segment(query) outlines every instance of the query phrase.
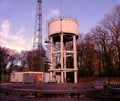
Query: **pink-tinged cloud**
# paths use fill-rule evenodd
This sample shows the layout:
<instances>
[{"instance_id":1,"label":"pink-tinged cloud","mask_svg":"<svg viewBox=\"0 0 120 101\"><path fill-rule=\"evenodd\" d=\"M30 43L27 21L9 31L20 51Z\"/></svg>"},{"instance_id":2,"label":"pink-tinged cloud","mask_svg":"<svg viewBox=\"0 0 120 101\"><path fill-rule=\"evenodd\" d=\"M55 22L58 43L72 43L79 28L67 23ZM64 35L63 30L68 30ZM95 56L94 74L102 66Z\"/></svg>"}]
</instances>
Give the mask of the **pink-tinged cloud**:
<instances>
[{"instance_id":1,"label":"pink-tinged cloud","mask_svg":"<svg viewBox=\"0 0 120 101\"><path fill-rule=\"evenodd\" d=\"M49 13L47 17L47 21L48 20L52 18L60 16L60 11L57 9L52 9Z\"/></svg>"},{"instance_id":2,"label":"pink-tinged cloud","mask_svg":"<svg viewBox=\"0 0 120 101\"><path fill-rule=\"evenodd\" d=\"M32 46L32 39L27 39L24 35L26 31L24 27L22 26L20 27L18 31L14 34L11 34L10 29L11 25L10 27L11 24L9 20L4 20L6 21L3 21L0 27L0 46L6 47L17 51L19 52L23 50L29 50Z\"/></svg>"}]
</instances>

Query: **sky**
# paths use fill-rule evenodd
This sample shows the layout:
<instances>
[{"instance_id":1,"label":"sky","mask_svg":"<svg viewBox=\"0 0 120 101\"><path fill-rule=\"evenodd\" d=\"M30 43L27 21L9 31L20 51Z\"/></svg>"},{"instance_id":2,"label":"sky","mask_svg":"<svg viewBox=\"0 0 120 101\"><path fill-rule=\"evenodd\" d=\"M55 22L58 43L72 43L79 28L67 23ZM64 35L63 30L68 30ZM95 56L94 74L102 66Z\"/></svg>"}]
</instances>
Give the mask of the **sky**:
<instances>
[{"instance_id":1,"label":"sky","mask_svg":"<svg viewBox=\"0 0 120 101\"><path fill-rule=\"evenodd\" d=\"M35 24L35 16L37 0L0 0L0 46L5 47L21 52L22 50L27 51L32 49L33 45L34 30ZM47 39L48 35L47 25L50 20L56 18L60 18L60 16L65 17L77 19L79 26L79 33L84 34L88 33L90 30L100 22L103 17L104 19L104 15L111 11L116 6L114 5L120 4L120 0L43 0L42 7L42 29L43 43L44 45L44 40Z\"/></svg>"}]
</instances>

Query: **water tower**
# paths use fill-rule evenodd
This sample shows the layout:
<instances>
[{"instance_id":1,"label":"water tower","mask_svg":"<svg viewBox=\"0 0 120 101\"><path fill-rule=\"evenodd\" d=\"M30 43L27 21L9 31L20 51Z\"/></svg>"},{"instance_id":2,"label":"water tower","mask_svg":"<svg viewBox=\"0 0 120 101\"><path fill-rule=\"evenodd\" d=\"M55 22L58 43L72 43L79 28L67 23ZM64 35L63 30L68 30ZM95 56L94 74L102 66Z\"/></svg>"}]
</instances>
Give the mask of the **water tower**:
<instances>
[{"instance_id":1,"label":"water tower","mask_svg":"<svg viewBox=\"0 0 120 101\"><path fill-rule=\"evenodd\" d=\"M64 19L59 19L53 20L48 23L48 29L50 44L50 60L51 62L49 72L50 70L50 80L56 80L60 83L64 83L69 82L77 83L77 70L78 72L77 64L77 60L76 45L76 41L78 37L78 24L76 20L68 18L62 18Z\"/></svg>"}]
</instances>

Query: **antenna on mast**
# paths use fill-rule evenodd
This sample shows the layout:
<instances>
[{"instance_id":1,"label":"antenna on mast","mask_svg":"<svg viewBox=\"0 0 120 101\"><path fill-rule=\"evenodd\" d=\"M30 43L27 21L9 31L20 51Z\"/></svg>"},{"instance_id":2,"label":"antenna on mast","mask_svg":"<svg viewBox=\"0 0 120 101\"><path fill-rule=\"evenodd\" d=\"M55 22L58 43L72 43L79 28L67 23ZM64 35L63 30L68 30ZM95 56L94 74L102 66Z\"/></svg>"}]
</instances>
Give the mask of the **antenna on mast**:
<instances>
[{"instance_id":1,"label":"antenna on mast","mask_svg":"<svg viewBox=\"0 0 120 101\"><path fill-rule=\"evenodd\" d=\"M60 0L60 19L62 19L62 0Z\"/></svg>"}]
</instances>

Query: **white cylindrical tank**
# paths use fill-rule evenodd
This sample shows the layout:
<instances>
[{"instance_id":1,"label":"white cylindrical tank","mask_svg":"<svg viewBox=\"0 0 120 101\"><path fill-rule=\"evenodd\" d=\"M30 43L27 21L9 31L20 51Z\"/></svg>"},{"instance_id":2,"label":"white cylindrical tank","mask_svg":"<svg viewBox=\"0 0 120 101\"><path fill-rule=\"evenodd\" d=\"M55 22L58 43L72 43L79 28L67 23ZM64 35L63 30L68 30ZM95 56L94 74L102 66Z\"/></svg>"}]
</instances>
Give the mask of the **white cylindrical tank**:
<instances>
[{"instance_id":1,"label":"white cylindrical tank","mask_svg":"<svg viewBox=\"0 0 120 101\"><path fill-rule=\"evenodd\" d=\"M60 19L51 21L48 25L49 36L56 34L62 33L60 32L62 31L64 33L70 34L74 34L78 36L78 25L77 21L72 19L66 18L62 19Z\"/></svg>"}]
</instances>

